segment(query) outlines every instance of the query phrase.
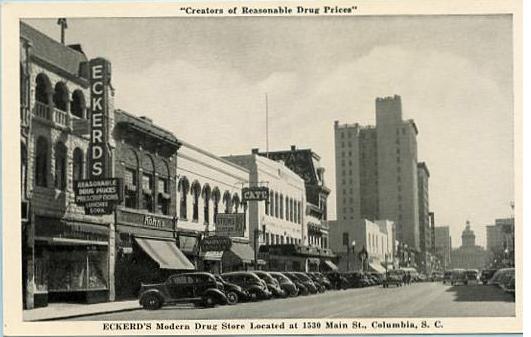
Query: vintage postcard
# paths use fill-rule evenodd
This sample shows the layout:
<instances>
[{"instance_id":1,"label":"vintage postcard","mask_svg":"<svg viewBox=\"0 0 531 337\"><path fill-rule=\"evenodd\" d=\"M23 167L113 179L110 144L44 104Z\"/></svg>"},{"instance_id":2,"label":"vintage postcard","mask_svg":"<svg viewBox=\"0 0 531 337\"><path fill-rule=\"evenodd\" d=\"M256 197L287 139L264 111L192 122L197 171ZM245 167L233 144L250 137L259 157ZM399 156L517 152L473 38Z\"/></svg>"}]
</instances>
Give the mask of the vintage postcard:
<instances>
[{"instance_id":1,"label":"vintage postcard","mask_svg":"<svg viewBox=\"0 0 531 337\"><path fill-rule=\"evenodd\" d=\"M521 1L361 1L331 2L231 2L2 4L2 157L4 331L8 335L212 335L289 334L505 333L522 331L522 181Z\"/></svg>"}]
</instances>

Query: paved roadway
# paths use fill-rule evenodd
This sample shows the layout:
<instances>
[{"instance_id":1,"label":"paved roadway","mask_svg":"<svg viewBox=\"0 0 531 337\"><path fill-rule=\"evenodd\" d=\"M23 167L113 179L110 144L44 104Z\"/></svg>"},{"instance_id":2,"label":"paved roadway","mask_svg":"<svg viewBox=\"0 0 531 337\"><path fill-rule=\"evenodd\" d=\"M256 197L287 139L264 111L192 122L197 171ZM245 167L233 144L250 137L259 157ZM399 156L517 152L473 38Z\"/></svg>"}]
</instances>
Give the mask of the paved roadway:
<instances>
[{"instance_id":1,"label":"paved roadway","mask_svg":"<svg viewBox=\"0 0 531 337\"><path fill-rule=\"evenodd\" d=\"M149 311L141 309L134 311L77 318L77 320L150 320L193 319L218 319L303 318L340 318L391 317L402 318L413 317L446 317L515 316L515 305L513 296L494 286L475 285L463 286L452 286L439 283L417 283L409 286L388 288L374 287L334 291L308 296L238 304L234 306L220 306L213 308L195 308L189 305L173 306L168 306L156 311Z\"/></svg>"}]
</instances>

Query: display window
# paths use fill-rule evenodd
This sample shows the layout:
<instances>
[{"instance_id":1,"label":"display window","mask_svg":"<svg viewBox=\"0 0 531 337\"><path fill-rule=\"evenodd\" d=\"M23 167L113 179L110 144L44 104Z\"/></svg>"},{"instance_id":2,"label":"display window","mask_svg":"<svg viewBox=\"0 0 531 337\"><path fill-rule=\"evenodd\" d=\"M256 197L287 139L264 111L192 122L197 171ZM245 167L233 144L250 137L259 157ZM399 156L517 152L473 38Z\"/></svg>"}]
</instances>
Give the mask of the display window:
<instances>
[{"instance_id":1,"label":"display window","mask_svg":"<svg viewBox=\"0 0 531 337\"><path fill-rule=\"evenodd\" d=\"M74 291L103 290L108 289L108 271L107 250L89 246L82 247L53 247L48 253L48 263L54 267L48 271L48 292Z\"/></svg>"}]
</instances>

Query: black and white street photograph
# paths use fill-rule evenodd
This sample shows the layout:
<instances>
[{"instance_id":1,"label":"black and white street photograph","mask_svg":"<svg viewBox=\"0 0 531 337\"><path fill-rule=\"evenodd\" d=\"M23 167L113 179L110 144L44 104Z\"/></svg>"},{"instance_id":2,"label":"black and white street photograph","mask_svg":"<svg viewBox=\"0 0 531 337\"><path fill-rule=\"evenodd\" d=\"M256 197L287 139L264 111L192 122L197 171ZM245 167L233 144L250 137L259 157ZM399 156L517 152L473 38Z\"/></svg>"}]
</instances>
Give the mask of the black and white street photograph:
<instances>
[{"instance_id":1,"label":"black and white street photograph","mask_svg":"<svg viewBox=\"0 0 531 337\"><path fill-rule=\"evenodd\" d=\"M208 322L257 320L245 329L288 329L280 319L317 319L296 327L311 335L311 328L353 330L420 328L415 318L430 318L422 328L443 328L444 318L516 318L519 311L520 245L520 187L515 171L518 164L515 99L514 14L355 15L358 6L316 6L292 4L288 6L234 7L241 15L231 15L230 9L207 5L181 6L177 16L78 15L23 17L19 19L20 191L21 205L19 287L23 323L102 321L103 333L132 328L113 323L155 321L178 334L198 328L200 319L202 333L223 333L224 326Z\"/></svg>"}]
</instances>

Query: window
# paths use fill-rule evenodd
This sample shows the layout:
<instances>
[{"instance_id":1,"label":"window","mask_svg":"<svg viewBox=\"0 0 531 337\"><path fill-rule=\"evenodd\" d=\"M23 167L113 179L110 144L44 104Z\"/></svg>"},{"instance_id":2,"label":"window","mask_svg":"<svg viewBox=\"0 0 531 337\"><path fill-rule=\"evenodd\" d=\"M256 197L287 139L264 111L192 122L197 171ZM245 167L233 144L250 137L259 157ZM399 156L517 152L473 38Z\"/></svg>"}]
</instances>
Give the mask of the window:
<instances>
[{"instance_id":1,"label":"window","mask_svg":"<svg viewBox=\"0 0 531 337\"><path fill-rule=\"evenodd\" d=\"M179 217L182 219L187 219L187 197L189 185L188 184L188 180L184 177L180 179L178 186L178 191L180 195L179 208Z\"/></svg>"},{"instance_id":2,"label":"window","mask_svg":"<svg viewBox=\"0 0 531 337\"><path fill-rule=\"evenodd\" d=\"M234 213L238 213L239 212L240 204L240 199L238 195L236 194L235 193L232 199L232 203L234 208Z\"/></svg>"},{"instance_id":3,"label":"window","mask_svg":"<svg viewBox=\"0 0 531 337\"><path fill-rule=\"evenodd\" d=\"M168 183L168 179L164 178L158 178L157 189L158 194L157 205L157 211L158 213L168 215L169 213L170 196L168 192L169 190Z\"/></svg>"},{"instance_id":4,"label":"window","mask_svg":"<svg viewBox=\"0 0 531 337\"><path fill-rule=\"evenodd\" d=\"M36 79L35 100L40 103L47 105L49 104L49 98L48 93L50 89L50 85L49 80L46 75L42 74L37 75Z\"/></svg>"},{"instance_id":5,"label":"window","mask_svg":"<svg viewBox=\"0 0 531 337\"><path fill-rule=\"evenodd\" d=\"M229 192L227 191L224 193L223 200L225 204L225 213L230 213L231 207L231 196Z\"/></svg>"},{"instance_id":6,"label":"window","mask_svg":"<svg viewBox=\"0 0 531 337\"><path fill-rule=\"evenodd\" d=\"M83 94L80 90L75 90L72 95L71 110L72 115L73 115L80 118L84 118L85 106L85 100Z\"/></svg>"},{"instance_id":7,"label":"window","mask_svg":"<svg viewBox=\"0 0 531 337\"><path fill-rule=\"evenodd\" d=\"M204 223L208 224L209 222L210 224L210 202L211 194L210 187L207 183L203 188L203 201L204 199L203 213Z\"/></svg>"},{"instance_id":8,"label":"window","mask_svg":"<svg viewBox=\"0 0 531 337\"><path fill-rule=\"evenodd\" d=\"M67 111L67 103L69 99L68 96L68 92L66 86L63 82L58 82L55 86L55 88L53 98L53 103L54 101L55 108L59 109L63 111Z\"/></svg>"},{"instance_id":9,"label":"window","mask_svg":"<svg viewBox=\"0 0 531 337\"><path fill-rule=\"evenodd\" d=\"M153 179L152 175L148 174L143 174L142 177L142 186L143 204L144 208L148 210L149 211L153 211L154 206L153 201Z\"/></svg>"},{"instance_id":10,"label":"window","mask_svg":"<svg viewBox=\"0 0 531 337\"><path fill-rule=\"evenodd\" d=\"M35 167L36 167L35 177L37 186L47 187L48 163L48 144L47 140L43 137L39 137L37 141L36 150L36 157L35 161L36 161Z\"/></svg>"},{"instance_id":11,"label":"window","mask_svg":"<svg viewBox=\"0 0 531 337\"><path fill-rule=\"evenodd\" d=\"M125 185L125 207L132 208L137 208L137 185L136 170L128 168L125 171L124 179Z\"/></svg>"},{"instance_id":12,"label":"window","mask_svg":"<svg viewBox=\"0 0 531 337\"><path fill-rule=\"evenodd\" d=\"M57 189L64 190L66 189L67 174L66 167L66 146L60 142L55 145L55 186Z\"/></svg>"},{"instance_id":13,"label":"window","mask_svg":"<svg viewBox=\"0 0 531 337\"><path fill-rule=\"evenodd\" d=\"M274 216L274 192L272 191L270 191L269 196L270 201L269 202L269 215Z\"/></svg>"},{"instance_id":14,"label":"window","mask_svg":"<svg viewBox=\"0 0 531 337\"><path fill-rule=\"evenodd\" d=\"M84 179L83 160L83 152L80 148L76 148L73 153L73 182Z\"/></svg>"},{"instance_id":15,"label":"window","mask_svg":"<svg viewBox=\"0 0 531 337\"><path fill-rule=\"evenodd\" d=\"M278 218L279 216L279 197L277 192L275 192L274 199L274 216Z\"/></svg>"},{"instance_id":16,"label":"window","mask_svg":"<svg viewBox=\"0 0 531 337\"><path fill-rule=\"evenodd\" d=\"M213 208L213 220L215 224L217 215L219 212L219 208L220 192L218 188L216 186L213 190L212 194Z\"/></svg>"},{"instance_id":17,"label":"window","mask_svg":"<svg viewBox=\"0 0 531 337\"><path fill-rule=\"evenodd\" d=\"M197 181L192 184L191 192L192 194L193 209L192 212L193 212L192 216L192 220L194 221L198 221L199 213L199 200L201 189L201 188L198 182Z\"/></svg>"}]
</instances>

